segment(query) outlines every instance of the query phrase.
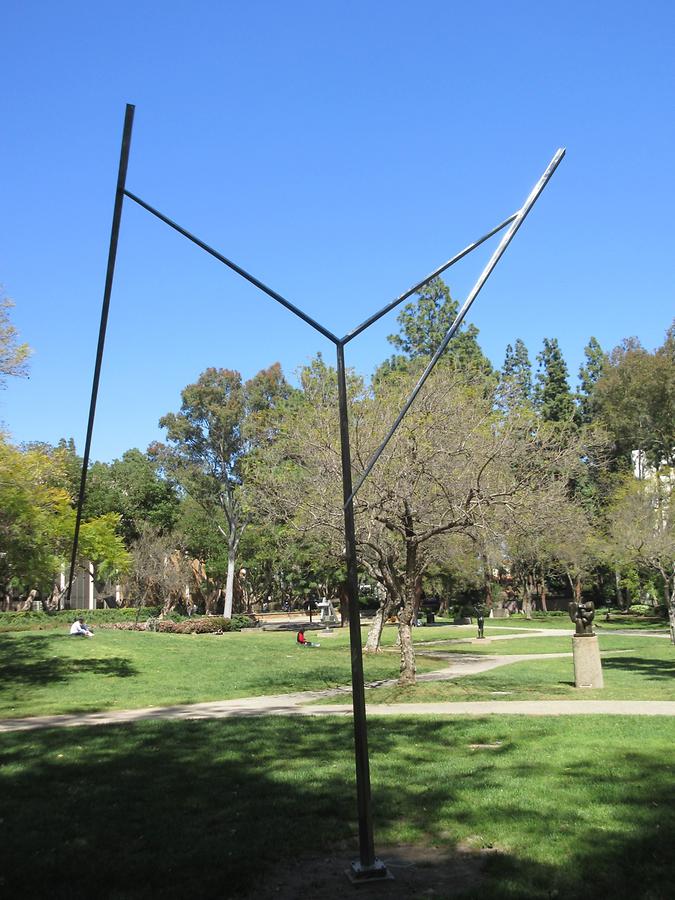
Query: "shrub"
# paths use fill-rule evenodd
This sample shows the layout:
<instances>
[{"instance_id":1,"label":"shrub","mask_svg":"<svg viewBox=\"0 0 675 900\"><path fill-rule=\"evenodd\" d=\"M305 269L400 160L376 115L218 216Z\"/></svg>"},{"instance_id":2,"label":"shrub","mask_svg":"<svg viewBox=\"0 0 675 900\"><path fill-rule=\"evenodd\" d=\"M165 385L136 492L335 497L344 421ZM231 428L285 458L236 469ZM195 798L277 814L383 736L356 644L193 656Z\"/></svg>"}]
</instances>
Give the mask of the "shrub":
<instances>
[{"instance_id":1,"label":"shrub","mask_svg":"<svg viewBox=\"0 0 675 900\"><path fill-rule=\"evenodd\" d=\"M210 617L184 618L179 621L168 619L150 618L144 623L137 626L133 623L115 623L105 627L110 627L120 630L147 630L156 632L178 634L220 634L232 631L239 631L244 628L255 627L257 620L252 616L238 614L227 620L217 616Z\"/></svg>"},{"instance_id":2,"label":"shrub","mask_svg":"<svg viewBox=\"0 0 675 900\"><path fill-rule=\"evenodd\" d=\"M34 630L44 630L58 628L63 628L71 624L77 616L82 615L87 623L95 627L127 622L134 623L139 610L134 607L125 608L92 610L62 610L58 612L0 612L0 632ZM159 609L151 607L143 607L140 611L139 620L144 621L150 617L158 615Z\"/></svg>"},{"instance_id":3,"label":"shrub","mask_svg":"<svg viewBox=\"0 0 675 900\"><path fill-rule=\"evenodd\" d=\"M634 604L629 607L628 611L630 614L643 616L653 613L653 608L644 604Z\"/></svg>"}]
</instances>

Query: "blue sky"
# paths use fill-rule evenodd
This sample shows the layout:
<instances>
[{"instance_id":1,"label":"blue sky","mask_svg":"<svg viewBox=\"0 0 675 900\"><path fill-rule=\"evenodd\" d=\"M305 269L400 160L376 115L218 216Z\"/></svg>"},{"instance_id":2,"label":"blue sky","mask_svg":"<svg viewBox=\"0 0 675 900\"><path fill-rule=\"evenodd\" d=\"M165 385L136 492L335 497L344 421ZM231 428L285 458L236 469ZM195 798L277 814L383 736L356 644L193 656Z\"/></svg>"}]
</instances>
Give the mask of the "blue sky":
<instances>
[{"instance_id":1,"label":"blue sky","mask_svg":"<svg viewBox=\"0 0 675 900\"><path fill-rule=\"evenodd\" d=\"M3 131L0 184L0 282L16 303L12 319L34 349L30 381L13 380L0 395L0 415L16 442L72 436L83 447L125 102L137 104L127 186L292 300L336 333L343 333L519 207L558 147L567 146L566 158L470 312L484 350L499 367L506 344L521 336L534 359L545 336L558 338L574 375L591 334L608 350L631 334L651 349L660 344L675 311L674 293L675 7L671 2L473 2L190 2L44 3L9 0L2 14L4 86L0 103ZM180 405L180 390L209 365L238 369L246 378L278 359L289 375L320 349L332 361L332 345L127 200L124 212L92 454L108 460L160 436L157 419ZM397 328L394 314L347 347L348 362L366 374L392 351L385 337ZM459 264L448 277L453 294L462 301L494 245Z\"/></svg>"}]
</instances>

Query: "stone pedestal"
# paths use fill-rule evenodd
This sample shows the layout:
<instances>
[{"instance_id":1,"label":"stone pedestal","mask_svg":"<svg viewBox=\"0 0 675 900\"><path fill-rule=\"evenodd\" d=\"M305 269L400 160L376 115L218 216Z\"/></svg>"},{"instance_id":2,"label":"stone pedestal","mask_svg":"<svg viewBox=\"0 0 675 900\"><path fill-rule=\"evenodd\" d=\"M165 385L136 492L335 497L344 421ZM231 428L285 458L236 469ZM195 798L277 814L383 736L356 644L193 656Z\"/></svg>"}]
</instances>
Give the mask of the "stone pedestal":
<instances>
[{"instance_id":1,"label":"stone pedestal","mask_svg":"<svg viewBox=\"0 0 675 900\"><path fill-rule=\"evenodd\" d=\"M574 635L573 640L573 649L575 684L576 688L603 688L604 686L599 647L597 636L580 636Z\"/></svg>"}]
</instances>

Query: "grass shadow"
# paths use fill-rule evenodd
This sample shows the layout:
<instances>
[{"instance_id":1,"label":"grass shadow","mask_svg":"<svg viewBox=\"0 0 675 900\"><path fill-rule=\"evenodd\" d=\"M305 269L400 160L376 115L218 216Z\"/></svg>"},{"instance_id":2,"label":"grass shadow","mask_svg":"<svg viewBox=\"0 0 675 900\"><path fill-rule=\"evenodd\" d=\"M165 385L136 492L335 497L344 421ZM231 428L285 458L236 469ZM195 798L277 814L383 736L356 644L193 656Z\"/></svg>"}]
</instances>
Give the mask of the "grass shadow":
<instances>
[{"instance_id":1,"label":"grass shadow","mask_svg":"<svg viewBox=\"0 0 675 900\"><path fill-rule=\"evenodd\" d=\"M19 641L0 635L0 690L21 687L35 687L58 682L64 682L79 674L91 673L102 676L122 678L129 678L138 674L138 670L126 657L88 658L69 657L52 655L50 651L53 641L83 641L66 635L41 636L39 640L31 639Z\"/></svg>"},{"instance_id":2,"label":"grass shadow","mask_svg":"<svg viewBox=\"0 0 675 900\"><path fill-rule=\"evenodd\" d=\"M350 888L341 876L331 894L311 889L313 873L303 867L303 858L321 853L357 856L351 722L345 719L265 718L201 722L149 722L133 725L0 735L4 762L0 777L4 808L0 837L9 864L2 873L7 895L89 898L94 884L100 898L199 898L277 897L277 868L290 860L304 878L295 896L342 898ZM376 843L410 843L438 850L438 867L446 866L444 852L464 844L483 857L485 882L461 896L489 898L602 897L656 899L668 897L675 872L670 852L675 828L675 793L673 780L649 753L616 750L621 723L608 722L606 750L600 759L588 754L586 739L595 739L592 723L565 724L558 738L573 730L565 767L549 755L551 723L521 719L456 721L402 718L394 722L372 721L370 729ZM590 815L594 797L612 811L612 822ZM543 842L555 849L549 855L534 852Z\"/></svg>"},{"instance_id":3,"label":"grass shadow","mask_svg":"<svg viewBox=\"0 0 675 900\"><path fill-rule=\"evenodd\" d=\"M602 662L603 669L635 672L648 679L656 681L672 679L675 675L675 660L652 659L645 657L623 655L614 657L603 657Z\"/></svg>"}]
</instances>

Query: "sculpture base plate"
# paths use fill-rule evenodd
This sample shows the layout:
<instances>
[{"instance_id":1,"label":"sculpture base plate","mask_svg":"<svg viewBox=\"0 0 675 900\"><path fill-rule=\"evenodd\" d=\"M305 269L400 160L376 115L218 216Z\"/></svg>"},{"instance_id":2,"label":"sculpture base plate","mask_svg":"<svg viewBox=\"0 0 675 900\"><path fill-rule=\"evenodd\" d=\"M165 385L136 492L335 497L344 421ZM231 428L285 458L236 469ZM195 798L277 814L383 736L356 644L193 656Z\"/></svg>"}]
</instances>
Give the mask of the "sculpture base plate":
<instances>
[{"instance_id":1,"label":"sculpture base plate","mask_svg":"<svg viewBox=\"0 0 675 900\"><path fill-rule=\"evenodd\" d=\"M389 870L381 860L375 858L372 866L364 867L359 861L353 862L349 869L345 870L345 873L350 882L355 885L373 884L395 879Z\"/></svg>"}]
</instances>

